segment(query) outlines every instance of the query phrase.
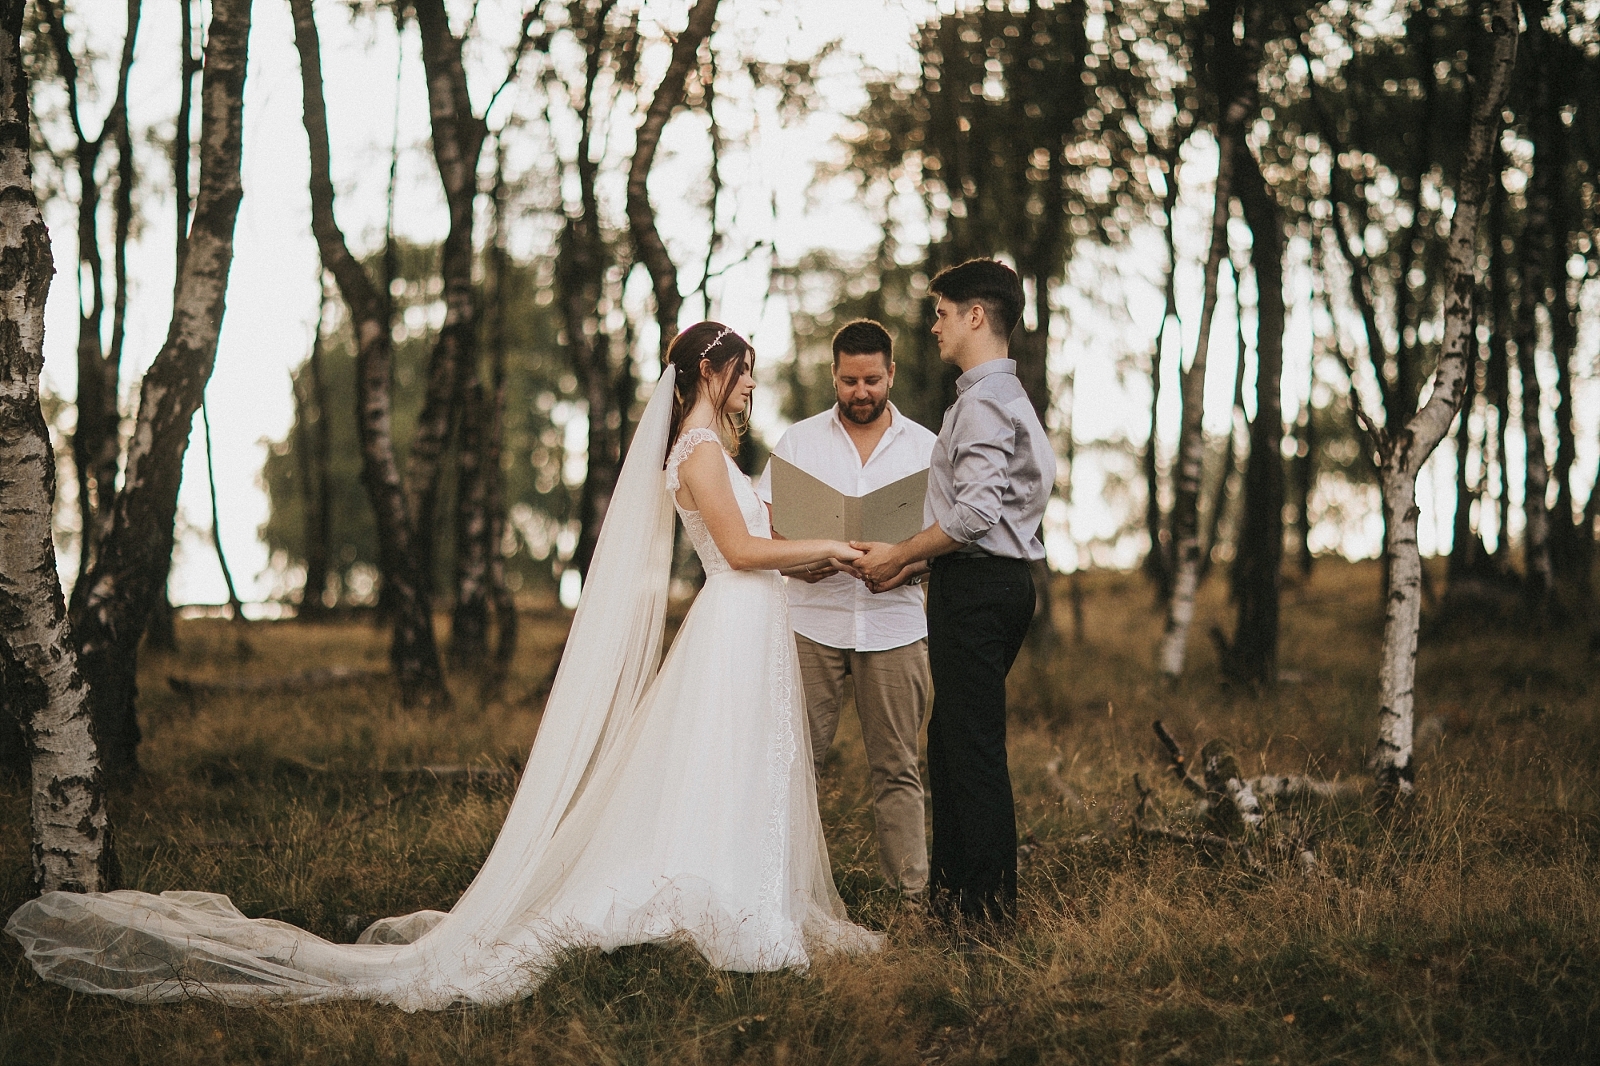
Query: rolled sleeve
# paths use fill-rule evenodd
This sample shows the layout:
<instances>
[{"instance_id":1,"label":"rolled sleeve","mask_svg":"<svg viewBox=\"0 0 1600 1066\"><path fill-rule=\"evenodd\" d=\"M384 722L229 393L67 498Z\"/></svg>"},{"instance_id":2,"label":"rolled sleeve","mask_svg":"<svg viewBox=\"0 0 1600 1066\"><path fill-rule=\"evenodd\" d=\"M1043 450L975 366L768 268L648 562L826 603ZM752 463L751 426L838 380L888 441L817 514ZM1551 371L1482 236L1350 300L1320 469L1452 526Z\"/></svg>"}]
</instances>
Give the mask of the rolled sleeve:
<instances>
[{"instance_id":1,"label":"rolled sleeve","mask_svg":"<svg viewBox=\"0 0 1600 1066\"><path fill-rule=\"evenodd\" d=\"M959 442L952 453L953 495L948 513L939 516L939 527L953 539L970 545L986 535L1001 518L1010 464L1016 449L1014 423L1004 405L989 399L981 399L961 413L955 437Z\"/></svg>"}]
</instances>

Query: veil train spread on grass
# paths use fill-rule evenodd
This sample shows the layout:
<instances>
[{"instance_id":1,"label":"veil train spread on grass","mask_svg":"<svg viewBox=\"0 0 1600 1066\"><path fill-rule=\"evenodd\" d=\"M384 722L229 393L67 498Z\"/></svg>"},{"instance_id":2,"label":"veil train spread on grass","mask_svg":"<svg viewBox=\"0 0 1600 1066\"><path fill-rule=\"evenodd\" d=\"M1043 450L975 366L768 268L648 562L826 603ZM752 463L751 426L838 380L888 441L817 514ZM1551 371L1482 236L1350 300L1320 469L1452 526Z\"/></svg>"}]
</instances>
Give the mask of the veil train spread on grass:
<instances>
[{"instance_id":1,"label":"veil train spread on grass","mask_svg":"<svg viewBox=\"0 0 1600 1066\"><path fill-rule=\"evenodd\" d=\"M879 938L847 921L833 885L817 811L804 716L795 709L794 654L780 577L768 571L720 573L708 579L664 664L660 662L673 533L673 505L662 463L667 444L674 369L666 368L638 426L606 517L553 688L505 824L481 870L450 912L426 911L378 921L354 945L333 943L284 922L246 918L225 895L191 891L46 894L18 908L6 925L41 976L76 990L147 1002L202 996L234 1003L375 999L411 1010L506 1002L528 994L565 950L687 938L719 969L765 970L804 965L815 950L871 950Z\"/></svg>"}]
</instances>

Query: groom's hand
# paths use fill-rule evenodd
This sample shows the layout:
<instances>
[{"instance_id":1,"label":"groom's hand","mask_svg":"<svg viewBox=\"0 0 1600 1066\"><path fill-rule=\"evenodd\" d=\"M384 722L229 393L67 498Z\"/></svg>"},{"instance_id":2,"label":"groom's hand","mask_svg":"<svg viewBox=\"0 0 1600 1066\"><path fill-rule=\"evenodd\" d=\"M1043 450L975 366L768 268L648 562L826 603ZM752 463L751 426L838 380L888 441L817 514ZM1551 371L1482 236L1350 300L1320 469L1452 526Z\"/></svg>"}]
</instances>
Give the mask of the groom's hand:
<instances>
[{"instance_id":1,"label":"groom's hand","mask_svg":"<svg viewBox=\"0 0 1600 1066\"><path fill-rule=\"evenodd\" d=\"M914 577L926 570L915 563L902 568L893 578L886 582L866 582L868 590L874 594L886 592L903 586Z\"/></svg>"},{"instance_id":2,"label":"groom's hand","mask_svg":"<svg viewBox=\"0 0 1600 1066\"><path fill-rule=\"evenodd\" d=\"M899 557L898 546L880 542L851 542L851 546L866 553L852 564L855 571L869 586L886 584L898 576L906 564Z\"/></svg>"}]
</instances>

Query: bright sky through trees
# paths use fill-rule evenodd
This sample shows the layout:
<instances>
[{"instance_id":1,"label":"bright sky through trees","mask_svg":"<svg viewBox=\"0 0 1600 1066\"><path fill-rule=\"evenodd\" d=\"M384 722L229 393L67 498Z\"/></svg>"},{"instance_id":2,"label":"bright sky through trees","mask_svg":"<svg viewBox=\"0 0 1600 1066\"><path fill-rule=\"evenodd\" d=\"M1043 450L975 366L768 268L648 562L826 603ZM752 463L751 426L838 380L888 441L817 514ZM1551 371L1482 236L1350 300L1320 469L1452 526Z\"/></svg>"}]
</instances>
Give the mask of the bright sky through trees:
<instances>
[{"instance_id":1,"label":"bright sky through trees","mask_svg":"<svg viewBox=\"0 0 1600 1066\"><path fill-rule=\"evenodd\" d=\"M725 6L714 43L720 57L805 58L837 39L839 47L821 66L817 111L784 126L771 99L718 99L724 138L723 246L713 261L712 312L756 341L764 386L790 352L789 307L783 295L768 296L768 269L822 246L846 258L866 254L878 241L877 225L846 178L826 176L845 156L838 142L872 72L914 70L913 29L936 8L919 2L767 1ZM293 416L289 371L305 357L316 316L316 251L310 232L298 68L287 4L257 5L245 106L245 195L217 365L209 391L224 541L245 599L265 600L282 585L256 532L268 512L259 477L267 441L283 439ZM392 17L319 4L340 220L358 251L372 251L381 240L392 122L399 122L398 232L415 242L440 240L448 222L428 143L427 107L415 26L397 44ZM1143 440L1148 388L1131 363L1145 361L1160 315L1160 234L1152 225L1119 250L1083 247L1059 296L1051 365L1057 375L1076 368L1075 437L1080 441ZM123 387L133 391L168 326L172 277L171 177L163 145L146 142L141 149L139 237L130 249L133 283ZM1046 524L1055 565L1132 565L1141 545L1120 534L1137 471L1089 447L1078 456L1074 509L1056 500ZM703 114L680 112L669 126L650 186L687 294L698 286L706 239L707 139ZM521 205L549 212L557 198L548 176L550 139L571 140L560 113L547 128L535 56L488 118L493 129L513 118L522 125L506 134L512 172L535 172ZM134 128L169 138L178 95L176 7L147 4L131 77ZM1183 350L1192 351L1215 160L1210 140L1201 134L1186 147L1177 231ZM219 602L224 586L210 549L203 450L197 439L187 458L171 593L175 603ZM74 396L75 305L72 189L46 202L58 272L47 317L46 384L58 397ZM1376 489L1327 478L1319 488L1328 519L1317 530L1318 549L1373 555L1382 536ZM1306 394L1313 325L1307 247L1296 240L1288 257L1283 409L1295 412ZM480 108L502 74L522 5L485 0L479 7L468 76ZM1423 553L1449 549L1454 453L1441 447L1419 480ZM1229 422L1234 336L1232 274L1225 270L1208 389L1207 431L1224 432ZM122 27L117 5L101 6L91 21L80 4L73 39L93 52L97 88L109 85ZM549 214L522 220L513 233L513 253L524 258L552 250ZM645 3L641 23L656 41L683 23L686 2ZM51 83L41 91L40 128L58 151L68 142ZM771 440L779 429L776 388L759 390L754 425ZM1170 360L1161 421L1169 451L1177 420L1177 370ZM1578 381L1578 425L1593 428L1600 403L1592 376ZM920 216L908 187L902 255L918 255ZM621 218L623 171L614 166L602 177L609 210ZM607 151L622 159L633 139L631 126L603 130ZM649 316L642 277L629 287L630 308L641 322ZM1578 469L1594 469L1595 433L1582 431ZM666 48L645 53L646 82L660 74ZM1593 313L1585 313L1579 351L1594 351ZM1247 275L1243 299L1248 335L1254 295ZM1355 350L1356 325L1341 322L1347 351ZM96 93L86 108L96 124L105 104ZM705 311L690 294L685 323ZM574 422L567 442L581 447L583 430ZM1235 248L1249 243L1236 218ZM1318 387L1343 391L1343 382L1329 378ZM40 176L59 187L60 173Z\"/></svg>"}]
</instances>

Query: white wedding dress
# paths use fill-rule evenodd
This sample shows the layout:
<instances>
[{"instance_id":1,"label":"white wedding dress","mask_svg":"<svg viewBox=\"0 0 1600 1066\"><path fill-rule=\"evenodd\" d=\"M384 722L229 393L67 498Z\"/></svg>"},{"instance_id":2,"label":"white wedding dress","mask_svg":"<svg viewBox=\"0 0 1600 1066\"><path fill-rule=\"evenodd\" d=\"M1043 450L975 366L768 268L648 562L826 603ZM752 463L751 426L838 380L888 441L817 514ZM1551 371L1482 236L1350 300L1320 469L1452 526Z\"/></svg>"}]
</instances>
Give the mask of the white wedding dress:
<instances>
[{"instance_id":1,"label":"white wedding dress","mask_svg":"<svg viewBox=\"0 0 1600 1066\"><path fill-rule=\"evenodd\" d=\"M283 922L244 917L224 895L200 892L48 893L20 907L6 925L41 976L77 990L148 1002L201 996L236 1003L373 999L411 1010L509 1002L528 994L567 950L686 939L715 967L752 972L804 966L817 950L872 951L882 938L848 922L834 887L820 823L782 578L772 571L732 571L696 512L679 511L708 577L659 670L678 465L694 447L722 447L708 430L685 431L663 467L673 370L667 369L642 419L613 497L554 687L505 825L479 874L450 912L427 911L377 922L354 945L335 944ZM770 536L767 511L730 458L727 471L751 534Z\"/></svg>"}]
</instances>

